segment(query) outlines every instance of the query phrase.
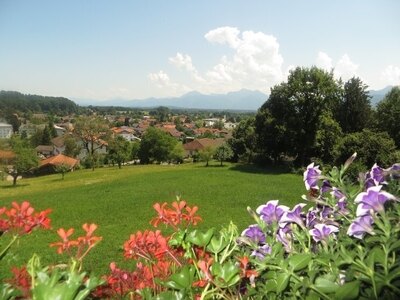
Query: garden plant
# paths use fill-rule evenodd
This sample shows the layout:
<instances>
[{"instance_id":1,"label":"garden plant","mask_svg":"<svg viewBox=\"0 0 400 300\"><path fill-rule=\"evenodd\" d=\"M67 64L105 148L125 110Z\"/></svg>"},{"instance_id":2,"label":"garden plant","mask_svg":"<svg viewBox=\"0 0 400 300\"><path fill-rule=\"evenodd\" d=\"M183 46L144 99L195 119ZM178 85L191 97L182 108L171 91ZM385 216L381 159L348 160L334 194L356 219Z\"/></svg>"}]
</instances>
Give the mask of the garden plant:
<instances>
[{"instance_id":1,"label":"garden plant","mask_svg":"<svg viewBox=\"0 0 400 300\"><path fill-rule=\"evenodd\" d=\"M339 168L334 167L326 175L314 164L309 165L304 173L304 181L307 193L301 197L303 201L292 208L280 204L278 200L271 200L255 209L247 208L255 223L240 232L233 223L222 229L197 230L196 225L203 220L198 214L198 207L190 205L179 198L171 203L157 203L153 205L157 215L149 222L155 228L133 233L122 246L124 258L132 262L132 268L122 267L110 261L110 272L100 278L85 272L84 258L101 241L101 237L95 235L97 224L83 224L84 235L73 239L74 229L57 229L60 240L49 245L70 258L63 264L42 266L38 255L34 254L25 267L13 269L14 277L1 283L0 299L221 299L398 299L400 295L400 208L399 204L400 186L400 163L384 169L376 164L367 172L361 173L355 183L346 176L346 172L355 158L355 154ZM0 260L20 237L36 228L50 229L49 209L36 214L28 202L20 204L13 202L11 208L0 208Z\"/></svg>"}]
</instances>

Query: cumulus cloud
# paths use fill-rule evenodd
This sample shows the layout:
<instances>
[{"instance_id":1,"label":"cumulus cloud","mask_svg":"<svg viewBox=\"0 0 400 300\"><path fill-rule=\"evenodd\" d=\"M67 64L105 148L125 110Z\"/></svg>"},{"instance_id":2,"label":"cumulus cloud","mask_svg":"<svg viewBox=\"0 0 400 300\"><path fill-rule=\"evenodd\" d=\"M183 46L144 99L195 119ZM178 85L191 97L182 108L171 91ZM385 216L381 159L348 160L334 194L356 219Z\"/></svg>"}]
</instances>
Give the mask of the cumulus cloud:
<instances>
[{"instance_id":1,"label":"cumulus cloud","mask_svg":"<svg viewBox=\"0 0 400 300\"><path fill-rule=\"evenodd\" d=\"M235 51L231 55L223 55L215 65L201 74L195 66L190 55L178 52L175 56L169 58L169 62L176 67L189 73L194 80L191 84L192 90L196 90L207 93L223 93L244 88L265 91L274 85L284 80L287 72L283 70L283 58L279 51L279 44L277 40L273 35L269 35L262 32L246 31L241 32L237 27L221 27L209 31L204 35L205 39L211 43L216 44L226 45ZM153 73L149 75L149 79L160 87L163 86L169 86L171 83L167 74L161 71L158 73Z\"/></svg>"},{"instance_id":2,"label":"cumulus cloud","mask_svg":"<svg viewBox=\"0 0 400 300\"><path fill-rule=\"evenodd\" d=\"M175 66L180 69L183 69L189 72L193 78L194 79L199 82L204 82L204 80L192 63L192 59L189 55L185 54L182 54L178 52L175 57L171 57L169 58L169 62Z\"/></svg>"},{"instance_id":3,"label":"cumulus cloud","mask_svg":"<svg viewBox=\"0 0 400 300\"><path fill-rule=\"evenodd\" d=\"M400 85L400 67L389 65L382 71L381 75L381 79L384 83L386 85L396 85L394 86Z\"/></svg>"},{"instance_id":4,"label":"cumulus cloud","mask_svg":"<svg viewBox=\"0 0 400 300\"><path fill-rule=\"evenodd\" d=\"M345 82L354 76L358 76L358 70L359 66L353 62L350 58L348 54L344 54L334 65L332 58L326 53L320 51L318 54L315 62L317 67L321 68L327 71L334 69L334 74L336 78L342 78Z\"/></svg>"},{"instance_id":5,"label":"cumulus cloud","mask_svg":"<svg viewBox=\"0 0 400 300\"><path fill-rule=\"evenodd\" d=\"M165 90L165 92L169 94L170 95L178 95L185 92L191 90L184 85L178 84L171 81L170 78L167 73L166 73L162 70L158 71L160 72L154 73L150 73L147 78L159 88Z\"/></svg>"},{"instance_id":6,"label":"cumulus cloud","mask_svg":"<svg viewBox=\"0 0 400 300\"><path fill-rule=\"evenodd\" d=\"M235 51L232 57L223 56L218 63L210 70L206 72L206 77L208 84L208 89L212 91L225 92L234 89L246 88L251 89L266 90L270 87L283 80L284 75L282 70L283 58L279 51L279 43L275 37L261 32L245 31L241 33L237 28L231 27L221 27L208 32L204 37L209 41L215 43L226 44Z\"/></svg>"},{"instance_id":7,"label":"cumulus cloud","mask_svg":"<svg viewBox=\"0 0 400 300\"><path fill-rule=\"evenodd\" d=\"M240 38L238 37L240 33L240 31L235 27L220 27L215 29L214 29L205 34L205 36L204 36L209 42L222 44L226 44L235 49L240 42Z\"/></svg>"},{"instance_id":8,"label":"cumulus cloud","mask_svg":"<svg viewBox=\"0 0 400 300\"><path fill-rule=\"evenodd\" d=\"M324 52L319 51L316 61L316 66L325 70L330 71L332 68L332 59L329 55Z\"/></svg>"},{"instance_id":9,"label":"cumulus cloud","mask_svg":"<svg viewBox=\"0 0 400 300\"><path fill-rule=\"evenodd\" d=\"M351 61L350 57L346 54L344 54L340 60L337 63L334 71L337 76L342 78L344 80L348 80L352 77L354 76L358 76L357 72L359 66L353 62Z\"/></svg>"}]
</instances>

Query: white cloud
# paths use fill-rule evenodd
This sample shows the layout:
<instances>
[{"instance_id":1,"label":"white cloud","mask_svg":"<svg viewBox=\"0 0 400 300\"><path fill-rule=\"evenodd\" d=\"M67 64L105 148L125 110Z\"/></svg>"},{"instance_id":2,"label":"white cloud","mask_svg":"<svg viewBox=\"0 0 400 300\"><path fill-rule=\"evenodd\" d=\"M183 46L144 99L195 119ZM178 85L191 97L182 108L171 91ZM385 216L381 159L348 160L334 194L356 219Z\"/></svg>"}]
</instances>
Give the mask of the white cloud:
<instances>
[{"instance_id":1,"label":"white cloud","mask_svg":"<svg viewBox=\"0 0 400 300\"><path fill-rule=\"evenodd\" d=\"M353 62L350 58L348 54L344 54L334 65L332 58L326 53L320 51L317 56L316 61L316 66L330 72L333 67L334 71L335 78L341 78L346 81L355 76L359 76L358 71L359 66Z\"/></svg>"},{"instance_id":2,"label":"white cloud","mask_svg":"<svg viewBox=\"0 0 400 300\"><path fill-rule=\"evenodd\" d=\"M180 69L184 69L190 73L193 79L194 79L199 82L204 82L204 80L199 74L199 73L195 67L193 66L191 57L190 56L186 54L182 54L178 52L175 57L171 57L169 58L169 62L173 64L175 66Z\"/></svg>"},{"instance_id":3,"label":"white cloud","mask_svg":"<svg viewBox=\"0 0 400 300\"><path fill-rule=\"evenodd\" d=\"M215 65L201 74L195 66L190 55L178 52L175 56L169 58L169 62L177 68L187 71L190 75L191 81L188 85L190 85L192 90L196 90L205 93L224 93L244 88L256 90L266 91L272 86L284 80L287 72L283 70L283 58L279 51L279 44L277 40L273 35L269 35L262 32L246 31L242 32L238 29L234 27L220 27L207 32L204 37L207 41L229 46L235 52L230 55L223 55ZM158 73L153 73L148 76L150 80L160 87L169 87L171 82L167 74L161 71Z\"/></svg>"},{"instance_id":4,"label":"white cloud","mask_svg":"<svg viewBox=\"0 0 400 300\"><path fill-rule=\"evenodd\" d=\"M332 58L328 56L329 55L324 52L319 51L316 61L316 66L323 69L327 71L331 71L332 67Z\"/></svg>"},{"instance_id":5,"label":"white cloud","mask_svg":"<svg viewBox=\"0 0 400 300\"><path fill-rule=\"evenodd\" d=\"M334 72L337 77L341 77L342 79L346 81L353 77L354 76L358 76L357 72L359 66L353 62L351 61L350 57L346 54L344 54L341 59L337 62Z\"/></svg>"},{"instance_id":6,"label":"white cloud","mask_svg":"<svg viewBox=\"0 0 400 300\"><path fill-rule=\"evenodd\" d=\"M389 65L383 70L381 75L381 79L385 86L390 85L400 85L400 67Z\"/></svg>"},{"instance_id":7,"label":"white cloud","mask_svg":"<svg viewBox=\"0 0 400 300\"><path fill-rule=\"evenodd\" d=\"M240 32L236 27L219 27L206 33L204 37L210 42L223 44L227 43L230 47L235 48L240 42L240 40L238 36Z\"/></svg>"},{"instance_id":8,"label":"white cloud","mask_svg":"<svg viewBox=\"0 0 400 300\"><path fill-rule=\"evenodd\" d=\"M167 94L175 96L189 91L190 89L184 85L178 84L171 81L167 73L166 73L162 70L158 71L160 72L155 73L151 73L148 75L148 79L152 82L159 88L164 90Z\"/></svg>"}]
</instances>

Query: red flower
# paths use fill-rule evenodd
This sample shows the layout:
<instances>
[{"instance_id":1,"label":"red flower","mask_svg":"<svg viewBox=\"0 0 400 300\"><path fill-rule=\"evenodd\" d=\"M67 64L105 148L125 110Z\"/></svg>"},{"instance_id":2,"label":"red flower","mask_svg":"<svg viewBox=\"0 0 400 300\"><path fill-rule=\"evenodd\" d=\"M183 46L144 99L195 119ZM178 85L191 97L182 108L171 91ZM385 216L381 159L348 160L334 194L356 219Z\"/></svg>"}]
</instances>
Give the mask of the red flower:
<instances>
[{"instance_id":1,"label":"red flower","mask_svg":"<svg viewBox=\"0 0 400 300\"><path fill-rule=\"evenodd\" d=\"M63 252L68 250L72 247L78 245L78 242L76 241L70 241L68 238L73 234L74 230L75 229L71 228L66 231L65 230L64 228L61 228L57 230L57 234L61 237L62 241L63 242L58 242L52 243L51 242L50 247L58 247L57 252L59 254L63 253Z\"/></svg>"},{"instance_id":2,"label":"red flower","mask_svg":"<svg viewBox=\"0 0 400 300\"><path fill-rule=\"evenodd\" d=\"M86 233L86 236L80 237L78 238L78 242L83 244L87 244L90 248L94 247L102 238L103 237L93 236L93 232L99 227L95 224L88 224L86 223L82 225L82 227Z\"/></svg>"},{"instance_id":3,"label":"red flower","mask_svg":"<svg viewBox=\"0 0 400 300\"><path fill-rule=\"evenodd\" d=\"M34 209L27 200L19 204L16 202L12 202L12 206L8 211L6 207L0 208L0 231L3 232L8 231L12 231L20 235L30 233L34 228L39 227L46 229L50 229L50 220L47 215L52 211L49 209L36 213Z\"/></svg>"},{"instance_id":4,"label":"red flower","mask_svg":"<svg viewBox=\"0 0 400 300\"><path fill-rule=\"evenodd\" d=\"M30 299L31 279L31 277L27 271L26 267L16 268L18 267L12 267L11 271L13 274L13 278L5 281L18 290L22 293L22 297L25 299Z\"/></svg>"},{"instance_id":5,"label":"red flower","mask_svg":"<svg viewBox=\"0 0 400 300\"><path fill-rule=\"evenodd\" d=\"M139 231L135 234L131 235L129 240L124 243L124 249L125 251L124 256L128 258L136 259L140 257L147 259L157 258L159 259L163 257L167 253L170 251L168 244L167 238L164 237L159 230L155 231L152 231L147 230L143 232Z\"/></svg>"},{"instance_id":6,"label":"red flower","mask_svg":"<svg viewBox=\"0 0 400 300\"><path fill-rule=\"evenodd\" d=\"M239 258L240 266L240 274L241 278L249 278L252 285L254 284L254 278L258 276L258 272L255 270L250 269L249 263L249 259L247 256L243 256L245 257Z\"/></svg>"},{"instance_id":7,"label":"red flower","mask_svg":"<svg viewBox=\"0 0 400 300\"><path fill-rule=\"evenodd\" d=\"M155 227L158 227L159 223L162 223L171 226L175 229L177 229L177 226L182 224L186 226L191 224L195 225L202 220L200 216L195 215L199 207L195 206L193 208L189 207L185 201L174 201L171 205L171 207L167 207L168 204L165 202L161 205L158 203L154 204L153 207L157 212L158 216L152 219L150 223Z\"/></svg>"}]
</instances>

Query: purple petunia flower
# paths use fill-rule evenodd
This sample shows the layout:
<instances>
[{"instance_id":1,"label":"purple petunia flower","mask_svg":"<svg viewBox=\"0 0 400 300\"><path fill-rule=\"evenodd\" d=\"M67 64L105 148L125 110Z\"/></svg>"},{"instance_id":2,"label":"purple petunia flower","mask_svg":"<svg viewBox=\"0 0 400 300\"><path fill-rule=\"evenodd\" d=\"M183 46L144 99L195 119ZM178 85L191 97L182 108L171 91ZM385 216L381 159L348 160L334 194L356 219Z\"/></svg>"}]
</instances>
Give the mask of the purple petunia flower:
<instances>
[{"instance_id":1,"label":"purple petunia flower","mask_svg":"<svg viewBox=\"0 0 400 300\"><path fill-rule=\"evenodd\" d=\"M310 208L307 213L306 216L306 227L311 228L313 228L317 222L318 221L317 217L318 213L318 210L313 209L315 208Z\"/></svg>"},{"instance_id":2,"label":"purple petunia flower","mask_svg":"<svg viewBox=\"0 0 400 300\"><path fill-rule=\"evenodd\" d=\"M388 173L389 172L392 179L400 179L400 163L395 163L397 164L393 164L391 168L388 169Z\"/></svg>"},{"instance_id":3,"label":"purple petunia flower","mask_svg":"<svg viewBox=\"0 0 400 300\"><path fill-rule=\"evenodd\" d=\"M280 200L272 200L270 201L269 201L264 205L259 206L256 210L256 212L260 215L262 220L266 222L267 224L271 224L275 222L279 222L279 221L284 213L284 212L289 210L288 206L278 205L279 201Z\"/></svg>"},{"instance_id":4,"label":"purple petunia flower","mask_svg":"<svg viewBox=\"0 0 400 300\"><path fill-rule=\"evenodd\" d=\"M264 233L258 225L251 225L243 231L241 235L247 237L251 240L258 244L259 243L264 243L266 239L266 237Z\"/></svg>"},{"instance_id":5,"label":"purple petunia flower","mask_svg":"<svg viewBox=\"0 0 400 300\"><path fill-rule=\"evenodd\" d=\"M286 252L290 253L292 250L292 244L291 242L293 238L292 235L292 230L290 224L287 224L285 227L279 228L278 232L276 236L277 241L279 241L285 248Z\"/></svg>"},{"instance_id":6,"label":"purple petunia flower","mask_svg":"<svg viewBox=\"0 0 400 300\"><path fill-rule=\"evenodd\" d=\"M303 175L303 179L307 190L314 189L318 189L318 182L320 178L321 170L319 170L319 166L315 166L314 168L314 163L310 163L312 164L308 165L306 170Z\"/></svg>"},{"instance_id":7,"label":"purple petunia flower","mask_svg":"<svg viewBox=\"0 0 400 300\"><path fill-rule=\"evenodd\" d=\"M314 228L310 230L309 231L310 234L316 242L325 241L329 238L329 235L339 231L338 227L332 225L320 224L316 224Z\"/></svg>"},{"instance_id":8,"label":"purple petunia flower","mask_svg":"<svg viewBox=\"0 0 400 300\"><path fill-rule=\"evenodd\" d=\"M371 178L375 180L376 182L381 183L385 183L385 177L384 170L375 163L371 169L370 174Z\"/></svg>"},{"instance_id":9,"label":"purple petunia flower","mask_svg":"<svg viewBox=\"0 0 400 300\"><path fill-rule=\"evenodd\" d=\"M362 216L370 213L371 210L378 212L384 212L384 205L387 200L393 200L396 198L389 193L381 190L382 186L380 184L379 186L375 186L368 188L367 192L362 192L358 194L354 201L355 203L359 203L356 214L358 216Z\"/></svg>"},{"instance_id":10,"label":"purple petunia flower","mask_svg":"<svg viewBox=\"0 0 400 300\"><path fill-rule=\"evenodd\" d=\"M323 180L321 188L321 193L325 193L331 191L332 187L331 183L327 180Z\"/></svg>"},{"instance_id":11,"label":"purple petunia flower","mask_svg":"<svg viewBox=\"0 0 400 300\"><path fill-rule=\"evenodd\" d=\"M284 213L279 222L280 223L280 227L282 227L286 225L286 223L295 223L302 227L304 227L304 223L303 218L301 214L302 213L302 209L307 205L303 203L299 203L301 204L298 204L291 210Z\"/></svg>"},{"instance_id":12,"label":"purple petunia flower","mask_svg":"<svg viewBox=\"0 0 400 300\"><path fill-rule=\"evenodd\" d=\"M345 198L342 198L341 200L340 198L335 206L337 209L337 211L343 215L345 215L349 214L349 210L347 208L347 202Z\"/></svg>"},{"instance_id":13,"label":"purple petunia flower","mask_svg":"<svg viewBox=\"0 0 400 300\"><path fill-rule=\"evenodd\" d=\"M271 254L272 252L272 248L267 244L264 245L254 250L251 254L251 256L257 257L258 259L263 260L267 254Z\"/></svg>"},{"instance_id":14,"label":"purple petunia flower","mask_svg":"<svg viewBox=\"0 0 400 300\"><path fill-rule=\"evenodd\" d=\"M341 199L346 197L344 193L343 195L343 191L342 193L338 188L334 187L332 189L331 195L337 199Z\"/></svg>"},{"instance_id":15,"label":"purple petunia flower","mask_svg":"<svg viewBox=\"0 0 400 300\"><path fill-rule=\"evenodd\" d=\"M333 213L333 209L331 207L327 206L323 206L321 212L321 216L323 219L327 218Z\"/></svg>"},{"instance_id":16,"label":"purple petunia flower","mask_svg":"<svg viewBox=\"0 0 400 300\"><path fill-rule=\"evenodd\" d=\"M374 222L373 217L370 215L366 215L359 217L354 220L349 227L347 233L349 236L353 236L361 240L366 233L373 234L374 234L373 230L372 225Z\"/></svg>"}]
</instances>

